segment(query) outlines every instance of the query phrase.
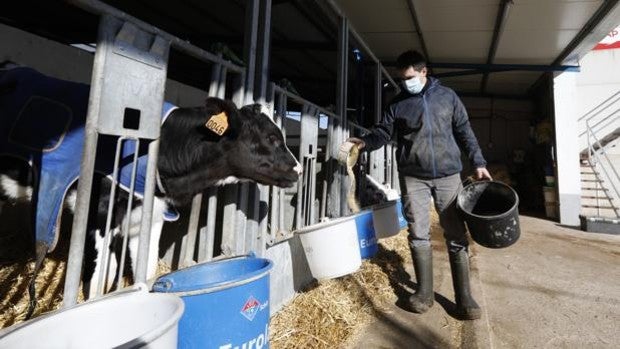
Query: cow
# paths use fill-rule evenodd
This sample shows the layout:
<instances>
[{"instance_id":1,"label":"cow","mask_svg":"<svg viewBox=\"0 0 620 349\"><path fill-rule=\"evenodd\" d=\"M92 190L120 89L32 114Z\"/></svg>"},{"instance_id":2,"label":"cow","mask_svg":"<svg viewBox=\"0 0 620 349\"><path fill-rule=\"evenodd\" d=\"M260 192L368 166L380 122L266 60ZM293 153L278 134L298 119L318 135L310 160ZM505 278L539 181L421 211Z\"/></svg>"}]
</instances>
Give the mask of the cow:
<instances>
[{"instance_id":1,"label":"cow","mask_svg":"<svg viewBox=\"0 0 620 349\"><path fill-rule=\"evenodd\" d=\"M4 202L23 200L32 201L36 263L29 289L31 299L28 318L34 309L34 280L45 256L56 244L62 204L71 211L75 210L77 180L79 176L80 153L84 142L84 128L90 86L48 77L28 67L11 67L4 70L0 64L0 186L0 211ZM260 104L252 104L238 108L230 101L207 96L204 105L195 107L177 107L165 102L161 129L159 153L156 169L157 184L149 246L157 248L164 220L176 220L175 207L187 205L195 195L211 187L246 181L282 187L291 187L297 183L302 167L288 148L281 132ZM108 249L117 258L111 258L111 262L117 261L125 223L129 223L128 240L129 267L134 269L137 253L139 224L142 211L142 194L136 189L130 214L126 215L126 205L130 197L128 190L117 190L114 198L110 197L113 169L109 161L102 165L99 159L110 160L101 149L117 143L111 137L100 136L88 224L88 230L83 271L83 291L86 298L99 287L97 280L103 249ZM133 159L133 152L138 151L138 171L136 188L144 184L144 174L139 170L146 167L148 156L128 140L123 146L122 159ZM111 200L116 203L112 218L112 238L109 246L103 246L108 207ZM158 254L151 249L148 260L147 277L155 276ZM121 188L127 189L128 185L123 186L123 178L131 173L131 164L121 164L117 179ZM72 142L77 144L76 150L62 148ZM56 109L61 116L51 117ZM26 121L32 121L33 125L26 126ZM116 275L116 280L124 275Z\"/></svg>"}]
</instances>

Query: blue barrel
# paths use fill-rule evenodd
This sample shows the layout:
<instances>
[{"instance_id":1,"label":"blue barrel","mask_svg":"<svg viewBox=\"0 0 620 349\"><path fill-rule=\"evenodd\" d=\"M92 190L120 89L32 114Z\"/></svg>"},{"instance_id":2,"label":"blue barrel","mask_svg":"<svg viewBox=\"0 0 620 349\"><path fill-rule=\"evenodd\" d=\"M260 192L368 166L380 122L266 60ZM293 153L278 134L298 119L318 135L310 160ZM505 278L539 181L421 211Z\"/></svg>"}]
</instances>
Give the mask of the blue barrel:
<instances>
[{"instance_id":1,"label":"blue barrel","mask_svg":"<svg viewBox=\"0 0 620 349\"><path fill-rule=\"evenodd\" d=\"M178 348L269 348L268 330L270 314L269 305L269 273L273 263L267 259L243 256L238 258L200 264L167 274L157 279L153 286L153 291L157 292L172 293L181 297L185 304L185 312L179 323Z\"/></svg>"},{"instance_id":2,"label":"blue barrel","mask_svg":"<svg viewBox=\"0 0 620 349\"><path fill-rule=\"evenodd\" d=\"M399 225L401 229L403 229L407 227L407 221L403 213L403 207L402 202L400 197L397 201L397 212Z\"/></svg>"},{"instance_id":3,"label":"blue barrel","mask_svg":"<svg viewBox=\"0 0 620 349\"><path fill-rule=\"evenodd\" d=\"M378 251L377 240L374 227L372 210L365 210L355 215L355 220L360 249L361 258L364 259L372 258Z\"/></svg>"}]
</instances>

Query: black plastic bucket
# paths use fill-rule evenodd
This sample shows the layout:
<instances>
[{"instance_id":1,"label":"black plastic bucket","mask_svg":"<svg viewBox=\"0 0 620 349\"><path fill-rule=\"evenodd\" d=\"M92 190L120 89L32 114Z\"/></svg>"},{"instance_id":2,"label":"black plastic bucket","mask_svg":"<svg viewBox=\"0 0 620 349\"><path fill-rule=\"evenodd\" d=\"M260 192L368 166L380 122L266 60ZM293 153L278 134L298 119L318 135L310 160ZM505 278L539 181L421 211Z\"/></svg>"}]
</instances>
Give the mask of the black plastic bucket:
<instances>
[{"instance_id":1,"label":"black plastic bucket","mask_svg":"<svg viewBox=\"0 0 620 349\"><path fill-rule=\"evenodd\" d=\"M467 184L457 196L457 205L463 216L473 240L480 245L490 248L502 248L510 246L518 240L520 233L518 210L519 199L517 193L509 186L503 183L494 181L480 181Z\"/></svg>"}]
</instances>

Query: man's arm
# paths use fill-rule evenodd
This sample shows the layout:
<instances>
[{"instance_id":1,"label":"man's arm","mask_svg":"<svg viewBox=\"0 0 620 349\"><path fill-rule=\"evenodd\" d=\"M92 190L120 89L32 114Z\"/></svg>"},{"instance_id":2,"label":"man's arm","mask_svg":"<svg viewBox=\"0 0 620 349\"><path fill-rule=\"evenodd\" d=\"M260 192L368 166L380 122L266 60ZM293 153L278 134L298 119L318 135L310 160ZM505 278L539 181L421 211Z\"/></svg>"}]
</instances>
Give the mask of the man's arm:
<instances>
[{"instance_id":1,"label":"man's arm","mask_svg":"<svg viewBox=\"0 0 620 349\"><path fill-rule=\"evenodd\" d=\"M492 179L486 168L486 161L483 156L479 145L475 135L471 127L466 110L463 104L456 94L454 96L454 113L452 125L454 135L458 143L466 152L471 164L476 170L476 175L477 179L481 179L485 178Z\"/></svg>"},{"instance_id":2,"label":"man's arm","mask_svg":"<svg viewBox=\"0 0 620 349\"><path fill-rule=\"evenodd\" d=\"M394 114L392 108L388 108L383 114L382 121L369 129L370 133L360 138L353 137L348 139L347 141L357 144L359 149L365 148L371 151L381 148L391 140L394 129Z\"/></svg>"}]
</instances>

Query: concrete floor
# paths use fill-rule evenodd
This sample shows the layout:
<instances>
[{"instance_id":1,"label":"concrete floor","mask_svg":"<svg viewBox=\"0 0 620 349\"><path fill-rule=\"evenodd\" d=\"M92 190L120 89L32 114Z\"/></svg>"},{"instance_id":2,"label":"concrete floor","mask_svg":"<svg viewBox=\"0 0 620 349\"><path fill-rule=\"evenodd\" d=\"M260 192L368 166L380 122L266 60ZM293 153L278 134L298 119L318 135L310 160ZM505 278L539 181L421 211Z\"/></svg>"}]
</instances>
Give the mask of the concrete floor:
<instances>
[{"instance_id":1,"label":"concrete floor","mask_svg":"<svg viewBox=\"0 0 620 349\"><path fill-rule=\"evenodd\" d=\"M403 310L402 302L412 290L414 283L401 279L402 289L396 289L401 298L389 311L381 314L376 322L367 327L350 348L620 348L620 236L587 233L571 228L562 227L551 221L521 215L521 239L509 248L493 250L477 246L472 247L472 286L474 295L484 310L482 320L460 322L450 315L453 304L453 293L447 255L441 237L434 237L434 268L436 305L427 313L420 315ZM410 276L414 275L413 266L403 266Z\"/></svg>"}]
</instances>

